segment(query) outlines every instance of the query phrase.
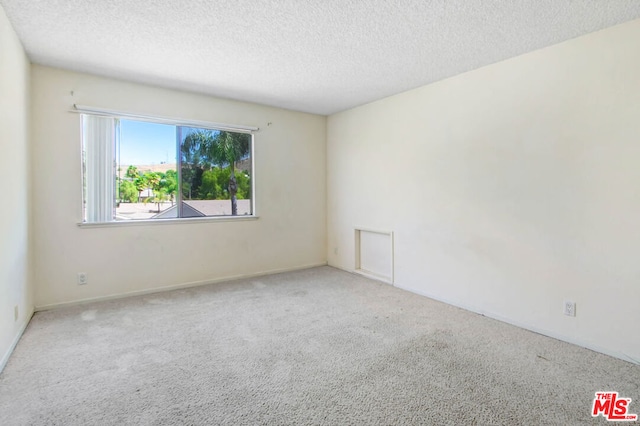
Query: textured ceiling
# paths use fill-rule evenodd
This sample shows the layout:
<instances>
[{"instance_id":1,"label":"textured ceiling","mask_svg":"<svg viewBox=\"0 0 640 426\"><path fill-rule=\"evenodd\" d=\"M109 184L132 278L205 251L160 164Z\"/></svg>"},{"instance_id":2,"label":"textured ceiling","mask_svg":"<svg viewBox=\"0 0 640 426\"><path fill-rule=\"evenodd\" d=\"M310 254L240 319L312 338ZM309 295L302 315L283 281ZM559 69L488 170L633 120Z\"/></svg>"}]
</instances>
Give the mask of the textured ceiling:
<instances>
[{"instance_id":1,"label":"textured ceiling","mask_svg":"<svg viewBox=\"0 0 640 426\"><path fill-rule=\"evenodd\" d=\"M309 112L327 114L340 111L581 35L640 17L640 0L393 0L96 0L0 0L32 62L63 68Z\"/></svg>"}]
</instances>

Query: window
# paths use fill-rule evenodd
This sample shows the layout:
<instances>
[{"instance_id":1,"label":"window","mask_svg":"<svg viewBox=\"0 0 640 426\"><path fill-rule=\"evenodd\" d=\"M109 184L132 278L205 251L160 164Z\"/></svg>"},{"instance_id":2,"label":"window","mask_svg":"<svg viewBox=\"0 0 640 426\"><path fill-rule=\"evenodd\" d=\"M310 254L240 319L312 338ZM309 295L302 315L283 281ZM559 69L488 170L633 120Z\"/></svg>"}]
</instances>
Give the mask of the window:
<instances>
[{"instance_id":1,"label":"window","mask_svg":"<svg viewBox=\"0 0 640 426\"><path fill-rule=\"evenodd\" d=\"M217 128L212 125L172 123L164 119L143 119L124 116L82 113L83 177L83 221L89 223L182 218L252 216L254 212L253 203L253 135L246 129Z\"/></svg>"}]
</instances>

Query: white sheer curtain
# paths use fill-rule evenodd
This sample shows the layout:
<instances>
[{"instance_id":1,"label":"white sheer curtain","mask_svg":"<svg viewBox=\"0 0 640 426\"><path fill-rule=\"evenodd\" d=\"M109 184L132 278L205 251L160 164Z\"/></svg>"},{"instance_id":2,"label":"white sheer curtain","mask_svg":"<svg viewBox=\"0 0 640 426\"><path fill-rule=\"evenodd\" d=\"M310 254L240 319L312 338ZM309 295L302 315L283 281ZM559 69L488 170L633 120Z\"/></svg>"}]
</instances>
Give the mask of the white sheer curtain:
<instances>
[{"instance_id":1,"label":"white sheer curtain","mask_svg":"<svg viewBox=\"0 0 640 426\"><path fill-rule=\"evenodd\" d=\"M115 210L115 150L117 133L116 128L118 122L115 118L83 114L82 118L85 177L85 222L113 222Z\"/></svg>"}]
</instances>

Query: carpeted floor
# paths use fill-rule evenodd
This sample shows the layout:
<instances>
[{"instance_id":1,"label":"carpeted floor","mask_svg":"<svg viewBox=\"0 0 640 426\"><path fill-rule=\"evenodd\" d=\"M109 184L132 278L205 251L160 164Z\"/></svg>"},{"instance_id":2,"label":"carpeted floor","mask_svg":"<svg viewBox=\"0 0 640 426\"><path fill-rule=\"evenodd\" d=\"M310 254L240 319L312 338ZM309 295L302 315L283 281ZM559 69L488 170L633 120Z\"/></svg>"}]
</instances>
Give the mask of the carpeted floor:
<instances>
[{"instance_id":1,"label":"carpeted floor","mask_svg":"<svg viewBox=\"0 0 640 426\"><path fill-rule=\"evenodd\" d=\"M630 412L640 413L640 367L425 298L368 279L326 267L37 313L0 377L0 425L372 425L542 425L607 424L603 417L590 417L594 391L613 390L633 399Z\"/></svg>"}]
</instances>

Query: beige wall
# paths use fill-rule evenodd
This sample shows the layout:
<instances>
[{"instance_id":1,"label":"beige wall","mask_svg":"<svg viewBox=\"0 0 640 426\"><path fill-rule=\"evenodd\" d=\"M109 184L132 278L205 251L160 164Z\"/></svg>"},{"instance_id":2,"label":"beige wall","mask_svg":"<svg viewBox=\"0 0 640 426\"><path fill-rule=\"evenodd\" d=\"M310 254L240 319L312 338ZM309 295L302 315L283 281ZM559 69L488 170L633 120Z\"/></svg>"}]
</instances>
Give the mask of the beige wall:
<instances>
[{"instance_id":1,"label":"beige wall","mask_svg":"<svg viewBox=\"0 0 640 426\"><path fill-rule=\"evenodd\" d=\"M328 249L330 265L350 270L354 267L354 227L394 231L395 285L625 359L640 362L640 340L638 336L640 289L640 29L640 21L633 21L328 117ZM568 299L577 302L577 317L562 316L563 301Z\"/></svg>"},{"instance_id":2,"label":"beige wall","mask_svg":"<svg viewBox=\"0 0 640 426\"><path fill-rule=\"evenodd\" d=\"M12 207L0 209L0 367L35 306L40 307L321 264L329 258L329 264L352 271L355 263L354 228L394 231L395 285L632 361L640 362L640 344L635 328L640 319L640 263L636 258L640 250L640 166L640 76L640 20L628 23L325 118L306 114L100 78L29 64L22 48L0 7L0 171L6 183L3 195ZM252 221L89 228L77 227L81 217L79 115L68 112L74 103L148 114L260 126L256 139L257 210L260 218ZM561 314L564 299L577 302L577 316L572 319ZM88 272L89 285L77 286L76 273ZM21 315L14 322L14 305Z\"/></svg>"},{"instance_id":3,"label":"beige wall","mask_svg":"<svg viewBox=\"0 0 640 426\"><path fill-rule=\"evenodd\" d=\"M33 303L30 259L29 226L30 218L29 187L30 177L28 133L29 64L22 46L8 21L4 11L0 5L0 176L3 183L0 212L0 371L4 365L22 330L26 325L33 311ZM13 317L16 305L18 309L18 318Z\"/></svg>"},{"instance_id":4,"label":"beige wall","mask_svg":"<svg viewBox=\"0 0 640 426\"><path fill-rule=\"evenodd\" d=\"M32 69L32 104L34 228L35 239L34 254L37 307L135 292L142 292L166 287L297 268L326 263L326 166L325 161L326 121L325 117L118 81L34 65ZM183 223L95 228L81 228L77 225L81 220L80 115L70 112L73 103L151 115L259 126L255 141L256 209L260 219L247 221ZM77 286L77 272L87 272L89 283L85 286Z\"/></svg>"}]
</instances>

